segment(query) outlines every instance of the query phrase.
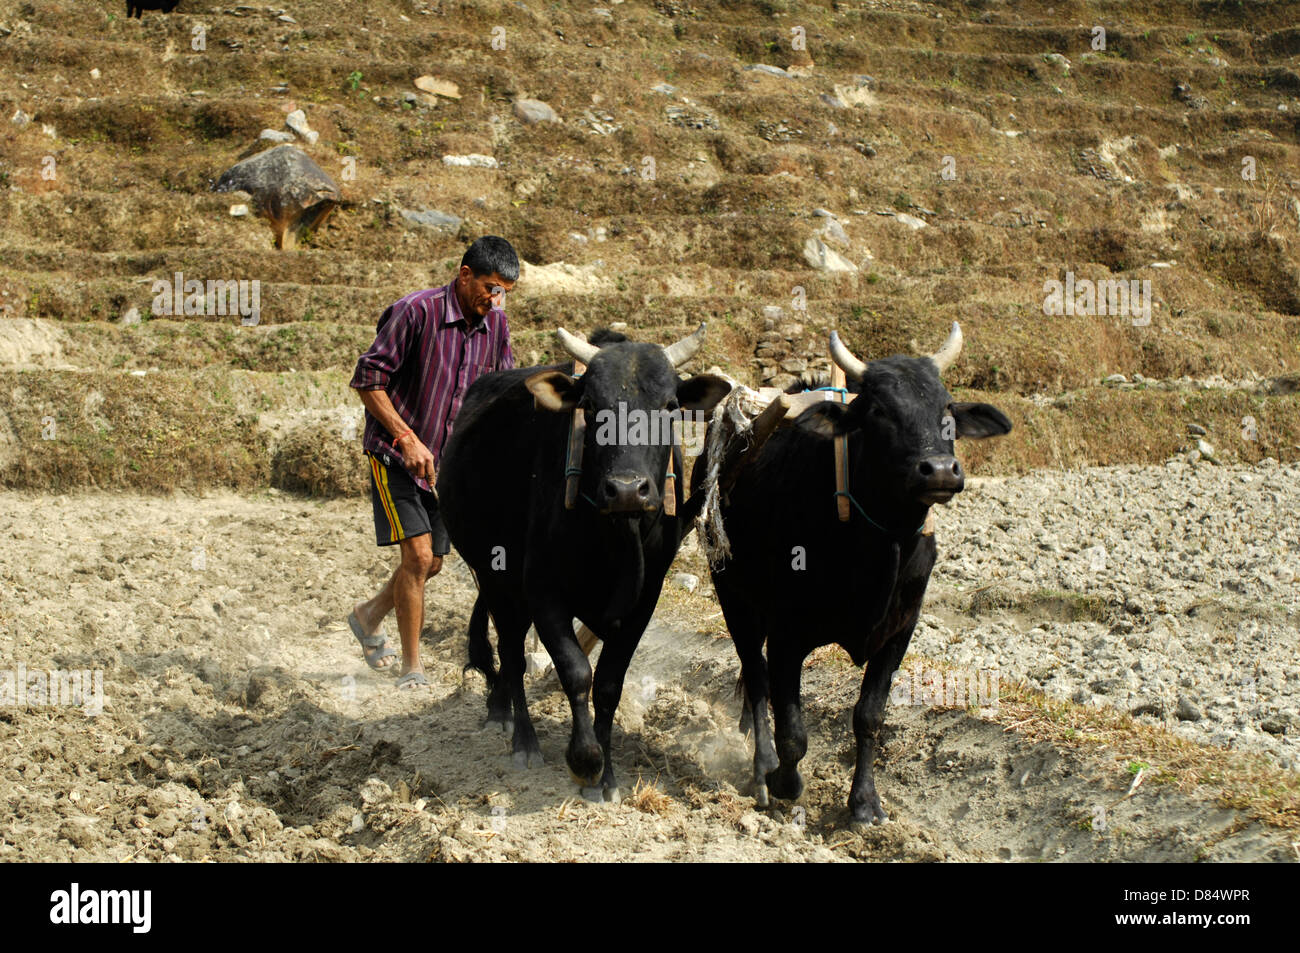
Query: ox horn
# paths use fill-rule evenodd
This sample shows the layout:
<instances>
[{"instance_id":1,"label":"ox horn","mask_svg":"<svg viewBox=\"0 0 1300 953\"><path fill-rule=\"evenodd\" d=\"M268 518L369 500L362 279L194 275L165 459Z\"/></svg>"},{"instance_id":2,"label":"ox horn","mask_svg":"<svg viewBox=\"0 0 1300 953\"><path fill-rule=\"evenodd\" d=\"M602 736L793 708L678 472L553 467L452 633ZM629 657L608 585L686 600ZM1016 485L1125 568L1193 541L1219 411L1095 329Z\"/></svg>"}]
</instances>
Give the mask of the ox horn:
<instances>
[{"instance_id":1,"label":"ox horn","mask_svg":"<svg viewBox=\"0 0 1300 953\"><path fill-rule=\"evenodd\" d=\"M694 333L664 348L665 355L671 365L675 368L680 366L692 358L702 345L706 331L706 324L702 322Z\"/></svg>"},{"instance_id":2,"label":"ox horn","mask_svg":"<svg viewBox=\"0 0 1300 953\"><path fill-rule=\"evenodd\" d=\"M598 352L599 348L572 334L562 327L556 329L556 337L559 342L572 357L585 364L589 364Z\"/></svg>"},{"instance_id":3,"label":"ox horn","mask_svg":"<svg viewBox=\"0 0 1300 953\"><path fill-rule=\"evenodd\" d=\"M930 357L942 375L955 361L961 351L963 342L963 335L958 323L954 322L948 337L942 347Z\"/></svg>"},{"instance_id":4,"label":"ox horn","mask_svg":"<svg viewBox=\"0 0 1300 953\"><path fill-rule=\"evenodd\" d=\"M830 337L830 349L832 358L836 365L844 371L847 379L854 381L861 381L866 371L866 364L854 356L847 348L839 338L837 331L832 330Z\"/></svg>"}]
</instances>

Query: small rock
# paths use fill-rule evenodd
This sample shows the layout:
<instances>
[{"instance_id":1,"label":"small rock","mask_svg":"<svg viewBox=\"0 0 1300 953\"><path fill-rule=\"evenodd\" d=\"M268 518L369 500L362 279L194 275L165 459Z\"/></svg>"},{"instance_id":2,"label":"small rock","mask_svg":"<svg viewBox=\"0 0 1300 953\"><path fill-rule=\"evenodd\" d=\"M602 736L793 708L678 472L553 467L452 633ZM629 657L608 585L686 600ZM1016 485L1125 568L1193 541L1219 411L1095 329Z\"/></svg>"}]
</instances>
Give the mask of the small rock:
<instances>
[{"instance_id":1,"label":"small rock","mask_svg":"<svg viewBox=\"0 0 1300 953\"><path fill-rule=\"evenodd\" d=\"M826 238L837 243L843 247L849 247L850 243L849 239L843 227L837 219L833 218L829 218L822 230L821 234Z\"/></svg>"},{"instance_id":2,"label":"small rock","mask_svg":"<svg viewBox=\"0 0 1300 953\"><path fill-rule=\"evenodd\" d=\"M304 110L298 109L289 113L286 117L286 125L298 135L310 144L315 144L319 137L319 133L309 128Z\"/></svg>"},{"instance_id":3,"label":"small rock","mask_svg":"<svg viewBox=\"0 0 1300 953\"><path fill-rule=\"evenodd\" d=\"M248 215L250 210L248 204L238 204L230 206L229 213L232 217L243 217Z\"/></svg>"},{"instance_id":4,"label":"small rock","mask_svg":"<svg viewBox=\"0 0 1300 953\"><path fill-rule=\"evenodd\" d=\"M1152 715L1158 717L1163 713L1163 706L1159 699L1149 696L1140 696L1134 699L1129 710L1131 715L1136 716L1144 714Z\"/></svg>"},{"instance_id":5,"label":"small rock","mask_svg":"<svg viewBox=\"0 0 1300 953\"><path fill-rule=\"evenodd\" d=\"M93 68L90 72L91 79L98 80L101 78L101 71L97 68Z\"/></svg>"},{"instance_id":6,"label":"small rock","mask_svg":"<svg viewBox=\"0 0 1300 953\"><path fill-rule=\"evenodd\" d=\"M1197 436L1203 436L1207 435L1207 431L1205 427L1195 423L1190 423L1187 427L1189 434Z\"/></svg>"},{"instance_id":7,"label":"small rock","mask_svg":"<svg viewBox=\"0 0 1300 953\"><path fill-rule=\"evenodd\" d=\"M463 220L454 215L434 210L411 210L403 209L400 214L407 221L417 225L453 232L460 228Z\"/></svg>"},{"instance_id":8,"label":"small rock","mask_svg":"<svg viewBox=\"0 0 1300 953\"><path fill-rule=\"evenodd\" d=\"M1121 374L1112 374L1103 379L1103 384L1111 385L1128 383L1128 378Z\"/></svg>"},{"instance_id":9,"label":"small rock","mask_svg":"<svg viewBox=\"0 0 1300 953\"><path fill-rule=\"evenodd\" d=\"M280 130L268 129L263 129L259 135L259 139L280 143L292 142L295 139L293 135Z\"/></svg>"},{"instance_id":10,"label":"small rock","mask_svg":"<svg viewBox=\"0 0 1300 953\"><path fill-rule=\"evenodd\" d=\"M1202 720L1203 715L1199 708L1185 695L1180 695L1178 699L1175 715L1179 720L1196 722Z\"/></svg>"},{"instance_id":11,"label":"small rock","mask_svg":"<svg viewBox=\"0 0 1300 953\"><path fill-rule=\"evenodd\" d=\"M672 580L673 584L689 592L693 592L699 584L699 577L693 574L683 572L679 572L674 575Z\"/></svg>"},{"instance_id":12,"label":"small rock","mask_svg":"<svg viewBox=\"0 0 1300 953\"><path fill-rule=\"evenodd\" d=\"M489 168L494 169L499 167L498 161L495 157L481 154L469 154L465 155L444 155L442 159L443 163L449 166L466 167Z\"/></svg>"},{"instance_id":13,"label":"small rock","mask_svg":"<svg viewBox=\"0 0 1300 953\"><path fill-rule=\"evenodd\" d=\"M31 117L20 109L16 109L14 114L11 117L11 122L19 126L24 126L31 122Z\"/></svg>"},{"instance_id":14,"label":"small rock","mask_svg":"<svg viewBox=\"0 0 1300 953\"><path fill-rule=\"evenodd\" d=\"M919 230L927 227L927 222L917 217L904 213L897 213L895 216L896 220L906 225L914 230Z\"/></svg>"},{"instance_id":15,"label":"small rock","mask_svg":"<svg viewBox=\"0 0 1300 953\"><path fill-rule=\"evenodd\" d=\"M364 804L373 805L391 799L393 792L389 785L378 777L371 777L360 787L360 796Z\"/></svg>"},{"instance_id":16,"label":"small rock","mask_svg":"<svg viewBox=\"0 0 1300 953\"><path fill-rule=\"evenodd\" d=\"M513 113L518 120L527 125L543 122L557 122L561 120L550 105L542 101L533 99L519 99L513 103Z\"/></svg>"},{"instance_id":17,"label":"small rock","mask_svg":"<svg viewBox=\"0 0 1300 953\"><path fill-rule=\"evenodd\" d=\"M759 72L783 78L790 78L790 74L785 70L781 68L765 64L751 64L742 68L746 71Z\"/></svg>"},{"instance_id":18,"label":"small rock","mask_svg":"<svg viewBox=\"0 0 1300 953\"><path fill-rule=\"evenodd\" d=\"M804 243L803 255L809 266L817 270L832 272L857 272L857 266L829 247L820 238L813 236Z\"/></svg>"},{"instance_id":19,"label":"small rock","mask_svg":"<svg viewBox=\"0 0 1300 953\"><path fill-rule=\"evenodd\" d=\"M459 100L461 95L457 84L452 82L436 78L425 74L414 81L414 85L423 92L451 99Z\"/></svg>"},{"instance_id":20,"label":"small rock","mask_svg":"<svg viewBox=\"0 0 1300 953\"><path fill-rule=\"evenodd\" d=\"M671 96L677 94L677 88L667 83L661 83L651 88L651 91L664 95Z\"/></svg>"},{"instance_id":21,"label":"small rock","mask_svg":"<svg viewBox=\"0 0 1300 953\"><path fill-rule=\"evenodd\" d=\"M138 308L132 307L124 313L117 323L121 327L128 327L141 324L142 319Z\"/></svg>"}]
</instances>

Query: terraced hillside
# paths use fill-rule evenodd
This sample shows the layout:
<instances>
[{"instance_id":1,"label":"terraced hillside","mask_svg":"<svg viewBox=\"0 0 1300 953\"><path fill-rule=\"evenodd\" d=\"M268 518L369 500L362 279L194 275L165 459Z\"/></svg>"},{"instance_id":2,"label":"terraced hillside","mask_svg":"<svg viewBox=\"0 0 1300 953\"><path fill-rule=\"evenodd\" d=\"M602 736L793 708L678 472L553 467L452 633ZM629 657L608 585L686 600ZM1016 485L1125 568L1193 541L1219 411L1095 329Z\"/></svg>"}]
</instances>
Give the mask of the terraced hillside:
<instances>
[{"instance_id":1,"label":"terraced hillside","mask_svg":"<svg viewBox=\"0 0 1300 953\"><path fill-rule=\"evenodd\" d=\"M0 575L0 860L939 860L1290 860L1300 856L1300 271L1300 0L1209 2L592 0L596 3L285 0L283 8L183 0L175 14L128 19L119 0L0 3ZM432 686L408 693L366 667L343 619L391 575L393 551L375 551L360 459L360 406L346 384L383 308L409 291L447 282L468 241L486 232L508 236L528 263L507 304L517 357L533 364L554 356L552 330L624 322L637 338L667 342L708 321L708 340L687 371L717 366L750 385L815 379L834 327L863 358L934 349L957 319L968 342L947 383L962 399L989 399L1014 418L1011 436L958 451L978 479L937 518L941 557L887 719L876 776L897 824L854 832L844 806L854 762L849 713L862 676L833 646L810 655L803 683L810 741L801 803L757 811L734 691L737 665L701 550L689 536L631 669L612 740L625 800L585 803L563 765L569 706L552 672L528 676L545 766L514 771L508 736L482 730L483 688L462 672L474 580L455 552L431 586L421 652ZM244 196L210 191L227 168L288 136L338 182L344 203L292 249L279 250ZM154 284L185 280L259 283L259 315L162 313ZM8 700L5 686L53 668L103 675L101 707ZM941 690L975 673L998 690L977 702Z\"/></svg>"},{"instance_id":2,"label":"terraced hillside","mask_svg":"<svg viewBox=\"0 0 1300 953\"><path fill-rule=\"evenodd\" d=\"M509 236L530 265L508 306L520 358L548 358L555 324L581 330L619 320L647 339L668 340L707 319L711 334L697 367L718 364L744 381L816 369L832 326L866 357L933 346L960 319L969 345L951 380L960 393L990 393L1017 421L1016 433L993 448L968 450L977 472L1163 460L1189 444L1186 424L1200 424L1221 458L1299 457L1300 283L1296 245L1300 208L1300 2L761 2L630 0L601 8L535 2L296 2L282 8L183 0L177 13L126 20L122 3L0 1L0 308L0 479L13 488L258 486L348 493L361 487L348 375L382 308L405 292L447 280L467 241L484 232ZM229 214L238 197L210 193L211 183L297 107L320 138L296 142L339 182L347 203L294 251L275 251L264 221ZM260 281L258 326L224 315L154 315L153 281L185 278ZM1147 314L1044 314L1045 282L1073 279L1151 281ZM512 106L521 97L549 102L559 122L522 123ZM434 210L455 218L442 228L412 223L402 213ZM419 90L421 75L452 83L459 98ZM494 167L446 165L443 156L490 155Z\"/></svg>"}]
</instances>

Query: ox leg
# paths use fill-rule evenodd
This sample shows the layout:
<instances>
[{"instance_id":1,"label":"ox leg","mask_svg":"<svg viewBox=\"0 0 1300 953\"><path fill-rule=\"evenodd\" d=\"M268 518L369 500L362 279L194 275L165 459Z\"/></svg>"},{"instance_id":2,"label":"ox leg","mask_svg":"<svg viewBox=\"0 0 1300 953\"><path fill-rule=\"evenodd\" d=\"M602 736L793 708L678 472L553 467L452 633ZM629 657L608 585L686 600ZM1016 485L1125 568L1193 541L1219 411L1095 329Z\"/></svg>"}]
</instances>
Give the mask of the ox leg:
<instances>
[{"instance_id":1,"label":"ox leg","mask_svg":"<svg viewBox=\"0 0 1300 953\"><path fill-rule=\"evenodd\" d=\"M757 807L764 810L771 805L767 778L779 765L769 717L769 681L767 664L763 656L761 640L737 639L735 643L742 667L741 677L744 691L744 710L741 721L741 730L745 732L746 722L752 730L754 737L753 787Z\"/></svg>"},{"instance_id":2,"label":"ox leg","mask_svg":"<svg viewBox=\"0 0 1300 953\"><path fill-rule=\"evenodd\" d=\"M539 635L554 664L561 685L570 703L572 715L572 733L566 753L566 762L579 786L594 788L599 784L604 764L604 755L594 732L589 703L592 686L592 671L590 663L578 644L572 625L572 617L563 617L552 613L536 616L534 621Z\"/></svg>"},{"instance_id":3,"label":"ox leg","mask_svg":"<svg viewBox=\"0 0 1300 953\"><path fill-rule=\"evenodd\" d=\"M603 754L604 767L601 779L601 787L604 799L608 801L620 800L611 751L611 739L614 717L621 698L627 669L640 636L633 638L626 627L613 638L604 640L594 679L595 735Z\"/></svg>"},{"instance_id":4,"label":"ox leg","mask_svg":"<svg viewBox=\"0 0 1300 953\"><path fill-rule=\"evenodd\" d=\"M876 790L873 768L873 763L878 747L878 734L884 723L884 712L890 689L891 680L906 652L913 630L909 628L887 641L868 662L859 699L855 707L853 722L857 745L856 767L848 803L853 827L887 822L888 818Z\"/></svg>"},{"instance_id":5,"label":"ox leg","mask_svg":"<svg viewBox=\"0 0 1300 953\"><path fill-rule=\"evenodd\" d=\"M500 672L487 698L488 714L486 724L498 724L503 732L511 731L513 760L516 767L525 768L543 763L539 742L528 710L524 686L524 648L529 619L522 607L507 603L496 603L492 616L498 632L498 653L500 660Z\"/></svg>"},{"instance_id":6,"label":"ox leg","mask_svg":"<svg viewBox=\"0 0 1300 953\"><path fill-rule=\"evenodd\" d=\"M774 647L769 638L768 665L775 722L775 746L779 761L778 767L766 775L767 785L771 795L782 799L795 800L803 793L803 781L797 767L807 748L807 738L802 716L800 683L803 657L798 652ZM758 720L756 709L755 716L756 725Z\"/></svg>"},{"instance_id":7,"label":"ox leg","mask_svg":"<svg viewBox=\"0 0 1300 953\"><path fill-rule=\"evenodd\" d=\"M743 599L733 599L725 586L717 584L719 576L714 575L715 585L741 665L741 684L743 707L739 728L744 735L754 734L753 791L757 807L764 810L770 806L770 797L766 776L777 768L778 761L768 714L769 702L768 666L763 654L764 635L761 620L757 619Z\"/></svg>"}]
</instances>

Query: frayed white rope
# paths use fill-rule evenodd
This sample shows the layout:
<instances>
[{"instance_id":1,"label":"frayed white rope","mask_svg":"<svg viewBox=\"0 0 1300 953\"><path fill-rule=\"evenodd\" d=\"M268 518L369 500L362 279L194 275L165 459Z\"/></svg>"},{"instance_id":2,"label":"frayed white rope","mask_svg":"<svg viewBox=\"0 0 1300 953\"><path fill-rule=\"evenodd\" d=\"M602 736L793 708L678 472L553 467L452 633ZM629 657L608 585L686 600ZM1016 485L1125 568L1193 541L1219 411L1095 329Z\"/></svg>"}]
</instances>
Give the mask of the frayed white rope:
<instances>
[{"instance_id":1,"label":"frayed white rope","mask_svg":"<svg viewBox=\"0 0 1300 953\"><path fill-rule=\"evenodd\" d=\"M716 569L730 556L730 546L722 515L719 485L720 468L729 448L739 439L750 445L753 420L768 404L758 392L727 378L734 385L727 398L716 406L711 417L705 451L706 478L704 483L705 501L696 519L696 527L702 547L711 569Z\"/></svg>"}]
</instances>

